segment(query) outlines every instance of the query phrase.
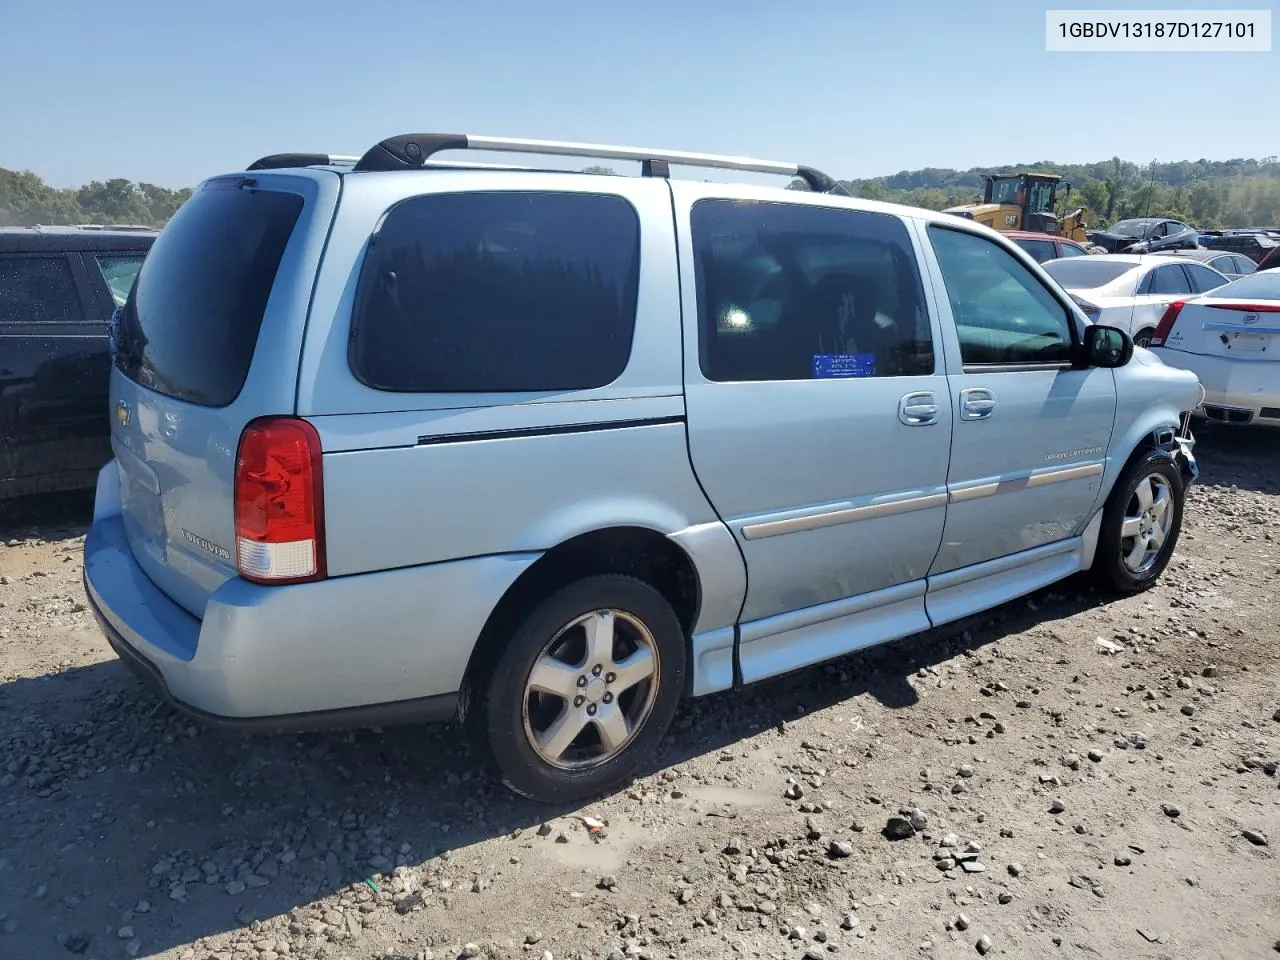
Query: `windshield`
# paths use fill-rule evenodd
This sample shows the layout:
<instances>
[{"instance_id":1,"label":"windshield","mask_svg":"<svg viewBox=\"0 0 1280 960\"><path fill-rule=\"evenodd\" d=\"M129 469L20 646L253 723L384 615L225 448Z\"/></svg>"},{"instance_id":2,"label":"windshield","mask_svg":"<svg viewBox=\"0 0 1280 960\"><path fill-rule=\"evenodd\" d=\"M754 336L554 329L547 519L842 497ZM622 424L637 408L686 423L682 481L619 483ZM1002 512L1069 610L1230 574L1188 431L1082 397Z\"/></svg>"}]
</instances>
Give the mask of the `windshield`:
<instances>
[{"instance_id":1,"label":"windshield","mask_svg":"<svg viewBox=\"0 0 1280 960\"><path fill-rule=\"evenodd\" d=\"M1280 300L1280 271L1262 271L1213 289L1211 296L1216 299Z\"/></svg>"},{"instance_id":2,"label":"windshield","mask_svg":"<svg viewBox=\"0 0 1280 960\"><path fill-rule=\"evenodd\" d=\"M1019 177L1013 176L1009 177L994 177L991 184L991 198L989 202L999 204L1020 204L1019 191L1021 184Z\"/></svg>"},{"instance_id":3,"label":"windshield","mask_svg":"<svg viewBox=\"0 0 1280 960\"><path fill-rule=\"evenodd\" d=\"M1156 222L1148 219L1132 219L1119 221L1109 228L1109 232L1123 236L1140 237Z\"/></svg>"},{"instance_id":4,"label":"windshield","mask_svg":"<svg viewBox=\"0 0 1280 960\"><path fill-rule=\"evenodd\" d=\"M1068 259L1060 259L1044 264L1044 269L1062 286L1069 289L1092 289L1107 285L1129 272L1136 270L1138 264L1104 260L1094 257L1075 257Z\"/></svg>"}]
</instances>

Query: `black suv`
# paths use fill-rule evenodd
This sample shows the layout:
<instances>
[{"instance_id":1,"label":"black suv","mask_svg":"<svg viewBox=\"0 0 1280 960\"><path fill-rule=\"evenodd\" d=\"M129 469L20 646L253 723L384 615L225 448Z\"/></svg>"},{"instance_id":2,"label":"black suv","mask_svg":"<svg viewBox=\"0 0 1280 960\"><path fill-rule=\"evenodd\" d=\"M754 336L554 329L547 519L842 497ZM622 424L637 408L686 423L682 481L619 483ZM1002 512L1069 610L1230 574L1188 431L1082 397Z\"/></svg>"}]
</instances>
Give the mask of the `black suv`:
<instances>
[{"instance_id":1,"label":"black suv","mask_svg":"<svg viewBox=\"0 0 1280 960\"><path fill-rule=\"evenodd\" d=\"M108 415L109 324L114 308L124 302L157 232L138 228L37 227L0 229L0 502L22 495L93 487L99 468L111 458Z\"/></svg>"},{"instance_id":2,"label":"black suv","mask_svg":"<svg viewBox=\"0 0 1280 960\"><path fill-rule=\"evenodd\" d=\"M1225 232L1219 236L1212 237L1206 245L1210 250L1223 251L1244 255L1258 263L1280 245L1280 238L1258 230L1258 232Z\"/></svg>"}]
</instances>

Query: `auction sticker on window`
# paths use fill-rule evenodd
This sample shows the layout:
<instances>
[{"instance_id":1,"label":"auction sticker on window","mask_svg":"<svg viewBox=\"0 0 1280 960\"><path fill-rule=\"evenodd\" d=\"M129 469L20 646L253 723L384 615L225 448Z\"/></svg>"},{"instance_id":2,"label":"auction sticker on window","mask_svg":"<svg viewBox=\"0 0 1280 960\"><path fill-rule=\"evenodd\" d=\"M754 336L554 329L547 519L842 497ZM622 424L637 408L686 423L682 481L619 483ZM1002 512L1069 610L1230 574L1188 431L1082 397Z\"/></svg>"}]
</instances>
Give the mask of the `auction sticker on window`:
<instances>
[{"instance_id":1,"label":"auction sticker on window","mask_svg":"<svg viewBox=\"0 0 1280 960\"><path fill-rule=\"evenodd\" d=\"M1046 10L1046 50L1051 52L1268 52L1272 50L1271 31L1272 11L1265 9L1249 10Z\"/></svg>"},{"instance_id":2,"label":"auction sticker on window","mask_svg":"<svg viewBox=\"0 0 1280 960\"><path fill-rule=\"evenodd\" d=\"M813 378L862 378L875 376L875 354L865 353L855 353L853 354L821 354L813 356Z\"/></svg>"}]
</instances>

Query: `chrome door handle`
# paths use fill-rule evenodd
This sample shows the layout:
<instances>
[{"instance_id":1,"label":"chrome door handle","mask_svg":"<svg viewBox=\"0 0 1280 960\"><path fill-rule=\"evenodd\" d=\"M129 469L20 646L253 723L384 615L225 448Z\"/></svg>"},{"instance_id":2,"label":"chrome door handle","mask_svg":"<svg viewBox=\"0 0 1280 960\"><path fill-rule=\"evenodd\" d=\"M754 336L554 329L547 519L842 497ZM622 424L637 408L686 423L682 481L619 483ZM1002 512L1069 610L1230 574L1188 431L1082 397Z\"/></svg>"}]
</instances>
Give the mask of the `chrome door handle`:
<instances>
[{"instance_id":1,"label":"chrome door handle","mask_svg":"<svg viewBox=\"0 0 1280 960\"><path fill-rule=\"evenodd\" d=\"M962 420L979 420L989 418L995 409L995 400L990 390L980 388L972 388L961 391L960 396L960 416Z\"/></svg>"},{"instance_id":2,"label":"chrome door handle","mask_svg":"<svg viewBox=\"0 0 1280 960\"><path fill-rule=\"evenodd\" d=\"M904 424L910 426L936 424L938 419L938 405L936 395L930 392L921 392L906 395L901 399L899 407L899 419Z\"/></svg>"}]
</instances>

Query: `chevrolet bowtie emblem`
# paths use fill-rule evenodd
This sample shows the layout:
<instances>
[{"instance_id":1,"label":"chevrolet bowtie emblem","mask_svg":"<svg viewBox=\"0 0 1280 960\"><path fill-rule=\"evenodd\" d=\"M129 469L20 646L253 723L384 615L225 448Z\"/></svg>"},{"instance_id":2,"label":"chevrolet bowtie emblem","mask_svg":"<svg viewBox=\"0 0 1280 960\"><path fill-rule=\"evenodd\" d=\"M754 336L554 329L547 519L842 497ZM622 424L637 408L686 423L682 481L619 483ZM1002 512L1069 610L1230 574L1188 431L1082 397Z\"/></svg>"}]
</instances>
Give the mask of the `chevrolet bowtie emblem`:
<instances>
[{"instance_id":1,"label":"chevrolet bowtie emblem","mask_svg":"<svg viewBox=\"0 0 1280 960\"><path fill-rule=\"evenodd\" d=\"M116 408L116 419L119 426L124 427L128 426L131 417L131 413L127 404L123 401L118 401Z\"/></svg>"}]
</instances>

